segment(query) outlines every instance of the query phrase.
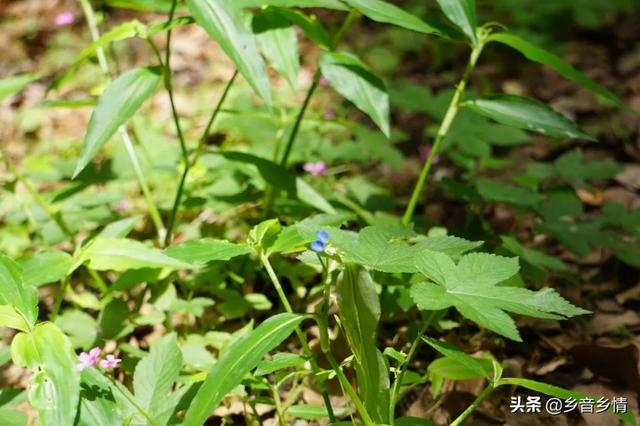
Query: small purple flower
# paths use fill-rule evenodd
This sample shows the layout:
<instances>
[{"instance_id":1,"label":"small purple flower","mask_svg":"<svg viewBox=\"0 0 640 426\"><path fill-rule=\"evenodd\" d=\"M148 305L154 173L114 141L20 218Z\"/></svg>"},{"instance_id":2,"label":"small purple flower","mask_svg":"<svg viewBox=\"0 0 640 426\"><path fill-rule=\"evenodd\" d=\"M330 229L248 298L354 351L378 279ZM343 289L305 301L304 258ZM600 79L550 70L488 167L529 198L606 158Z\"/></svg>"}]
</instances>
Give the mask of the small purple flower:
<instances>
[{"instance_id":1,"label":"small purple flower","mask_svg":"<svg viewBox=\"0 0 640 426\"><path fill-rule=\"evenodd\" d=\"M317 240L313 241L310 245L311 250L320 253L324 252L329 239L329 236L327 232L322 230L318 230L316 234Z\"/></svg>"},{"instance_id":2,"label":"small purple flower","mask_svg":"<svg viewBox=\"0 0 640 426\"><path fill-rule=\"evenodd\" d=\"M330 109L326 109L323 114L324 119L327 120L333 120L336 118L336 114L334 110Z\"/></svg>"},{"instance_id":3,"label":"small purple flower","mask_svg":"<svg viewBox=\"0 0 640 426\"><path fill-rule=\"evenodd\" d=\"M75 22L75 16L73 12L67 11L59 13L56 17L54 21L56 26L64 26L72 24Z\"/></svg>"},{"instance_id":4,"label":"small purple flower","mask_svg":"<svg viewBox=\"0 0 640 426\"><path fill-rule=\"evenodd\" d=\"M95 347L88 352L82 352L78 357L80 362L77 365L77 371L83 371L84 369L96 366L98 363L98 359L101 353L101 349L99 347Z\"/></svg>"},{"instance_id":5,"label":"small purple flower","mask_svg":"<svg viewBox=\"0 0 640 426\"><path fill-rule=\"evenodd\" d=\"M321 76L319 80L319 85L322 87L328 87L330 84L329 80L324 76Z\"/></svg>"},{"instance_id":6,"label":"small purple flower","mask_svg":"<svg viewBox=\"0 0 640 426\"><path fill-rule=\"evenodd\" d=\"M100 367L101 367L105 369L112 369L117 367L121 363L121 359L117 358L114 355L110 354L105 357L105 359L100 361Z\"/></svg>"},{"instance_id":7,"label":"small purple flower","mask_svg":"<svg viewBox=\"0 0 640 426\"><path fill-rule=\"evenodd\" d=\"M428 144L419 147L419 151L420 157L423 161L426 161L430 155L432 150L432 146ZM440 161L440 155L438 154L434 157L433 162L433 164L438 164Z\"/></svg>"},{"instance_id":8,"label":"small purple flower","mask_svg":"<svg viewBox=\"0 0 640 426\"><path fill-rule=\"evenodd\" d=\"M322 176L326 174L328 169L326 163L323 161L319 161L317 162L308 162L303 165L303 170L309 173L314 176Z\"/></svg>"}]
</instances>

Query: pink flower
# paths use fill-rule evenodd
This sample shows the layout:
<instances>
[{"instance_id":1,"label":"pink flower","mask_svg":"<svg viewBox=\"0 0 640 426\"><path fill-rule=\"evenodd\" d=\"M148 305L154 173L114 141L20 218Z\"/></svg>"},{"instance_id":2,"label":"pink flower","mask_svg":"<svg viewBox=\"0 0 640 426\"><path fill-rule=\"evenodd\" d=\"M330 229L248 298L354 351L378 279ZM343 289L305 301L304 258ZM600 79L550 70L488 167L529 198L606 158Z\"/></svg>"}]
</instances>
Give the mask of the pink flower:
<instances>
[{"instance_id":1,"label":"pink flower","mask_svg":"<svg viewBox=\"0 0 640 426\"><path fill-rule=\"evenodd\" d=\"M59 13L56 17L54 21L56 26L64 26L72 24L75 22L75 16L73 12L67 11Z\"/></svg>"},{"instance_id":2,"label":"pink flower","mask_svg":"<svg viewBox=\"0 0 640 426\"><path fill-rule=\"evenodd\" d=\"M319 80L319 85L322 87L328 87L330 84L329 80L326 77L322 76L321 76Z\"/></svg>"},{"instance_id":3,"label":"pink flower","mask_svg":"<svg viewBox=\"0 0 640 426\"><path fill-rule=\"evenodd\" d=\"M334 110L330 109L326 109L324 112L323 117L324 115L325 120L331 120L335 119L336 115Z\"/></svg>"},{"instance_id":4,"label":"pink flower","mask_svg":"<svg viewBox=\"0 0 640 426\"><path fill-rule=\"evenodd\" d=\"M419 151L420 157L423 161L426 161L430 155L432 150L432 146L428 144L419 147ZM438 164L440 161L440 155L438 154L434 157L433 162L433 164Z\"/></svg>"},{"instance_id":5,"label":"pink flower","mask_svg":"<svg viewBox=\"0 0 640 426\"><path fill-rule=\"evenodd\" d=\"M100 361L100 367L107 369L116 368L121 363L121 359L117 358L114 355L110 354L108 355L107 355L105 359Z\"/></svg>"},{"instance_id":6,"label":"pink flower","mask_svg":"<svg viewBox=\"0 0 640 426\"><path fill-rule=\"evenodd\" d=\"M101 353L101 349L99 347L95 347L88 352L82 352L79 356L79 361L80 361L77 365L77 370L80 371L84 370L84 369L96 366L98 362L98 359Z\"/></svg>"},{"instance_id":7,"label":"pink flower","mask_svg":"<svg viewBox=\"0 0 640 426\"><path fill-rule=\"evenodd\" d=\"M307 172L314 176L322 176L326 174L328 168L325 162L323 161L319 161L317 162L308 162L304 164L303 169Z\"/></svg>"}]
</instances>

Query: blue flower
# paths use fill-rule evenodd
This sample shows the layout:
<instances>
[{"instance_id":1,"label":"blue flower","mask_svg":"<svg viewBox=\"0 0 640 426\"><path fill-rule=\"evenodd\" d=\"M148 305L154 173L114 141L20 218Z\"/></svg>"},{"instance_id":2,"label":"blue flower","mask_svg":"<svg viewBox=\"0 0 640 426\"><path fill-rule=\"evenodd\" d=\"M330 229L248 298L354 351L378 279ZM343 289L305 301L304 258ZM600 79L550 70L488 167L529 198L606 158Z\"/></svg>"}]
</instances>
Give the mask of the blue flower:
<instances>
[{"instance_id":1,"label":"blue flower","mask_svg":"<svg viewBox=\"0 0 640 426\"><path fill-rule=\"evenodd\" d=\"M313 241L310 246L311 250L320 253L325 251L326 245L329 239L329 236L327 232L322 230L320 230L316 232L317 240Z\"/></svg>"},{"instance_id":2,"label":"blue flower","mask_svg":"<svg viewBox=\"0 0 640 426\"><path fill-rule=\"evenodd\" d=\"M318 241L319 241L325 244L328 242L329 238L329 236L327 232L323 230L319 230L316 234Z\"/></svg>"},{"instance_id":3,"label":"blue flower","mask_svg":"<svg viewBox=\"0 0 640 426\"><path fill-rule=\"evenodd\" d=\"M319 253L324 252L325 248L325 243L319 240L316 240L311 243L310 248L314 251Z\"/></svg>"}]
</instances>

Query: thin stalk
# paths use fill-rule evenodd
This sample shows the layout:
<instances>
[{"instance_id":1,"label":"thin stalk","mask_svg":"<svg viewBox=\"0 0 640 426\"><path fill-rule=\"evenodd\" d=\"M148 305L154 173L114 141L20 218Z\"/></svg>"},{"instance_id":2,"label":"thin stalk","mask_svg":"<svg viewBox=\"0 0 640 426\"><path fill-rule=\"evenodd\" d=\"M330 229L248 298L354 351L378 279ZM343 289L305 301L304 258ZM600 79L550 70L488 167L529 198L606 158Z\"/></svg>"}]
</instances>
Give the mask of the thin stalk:
<instances>
[{"instance_id":1,"label":"thin stalk","mask_svg":"<svg viewBox=\"0 0 640 426\"><path fill-rule=\"evenodd\" d=\"M407 369L411 363L424 334L429 327L430 321L425 321L422 326L418 334L414 340L405 359L397 368L395 379L391 391L390 399L389 416L390 416L389 421L390 426L394 426L395 414L395 410L399 397L399 392L402 381Z\"/></svg>"},{"instance_id":2,"label":"thin stalk","mask_svg":"<svg viewBox=\"0 0 640 426\"><path fill-rule=\"evenodd\" d=\"M167 233L165 239L165 246L170 243L177 213L180 205L184 188L188 174L191 168L196 162L208 137L212 127L216 119L219 114L232 86L234 83L238 75L238 71L236 70L226 85L222 95L212 113L199 141L192 159L186 158L183 171L174 200L167 228Z\"/></svg>"},{"instance_id":3,"label":"thin stalk","mask_svg":"<svg viewBox=\"0 0 640 426\"><path fill-rule=\"evenodd\" d=\"M355 390L351 385L349 381L342 371L339 365L330 351L324 352L324 354L336 375L342 387L354 404L365 426L375 426L375 422L370 417L366 408L358 396Z\"/></svg>"},{"instance_id":4,"label":"thin stalk","mask_svg":"<svg viewBox=\"0 0 640 426\"><path fill-rule=\"evenodd\" d=\"M29 181L21 175L21 174L15 167L9 158L4 153L0 148L0 155L8 171L14 176L16 180L22 184L33 199L45 212L49 217L49 218L55 222L65 235L73 241L73 233L58 210L45 201L42 197Z\"/></svg>"},{"instance_id":5,"label":"thin stalk","mask_svg":"<svg viewBox=\"0 0 640 426\"><path fill-rule=\"evenodd\" d=\"M459 426L493 391L497 387L495 383L491 382L478 396L469 407L468 407L448 426Z\"/></svg>"},{"instance_id":6,"label":"thin stalk","mask_svg":"<svg viewBox=\"0 0 640 426\"><path fill-rule=\"evenodd\" d=\"M440 126L430 153L425 163L417 182L402 220L402 224L407 224L411 221L412 217L425 185L428 176L434 161L439 151L442 142L448 133L459 109L459 103L468 83L470 77L485 44L481 41L478 45L473 48L467 66L461 79L457 86L444 118Z\"/></svg>"},{"instance_id":7,"label":"thin stalk","mask_svg":"<svg viewBox=\"0 0 640 426\"><path fill-rule=\"evenodd\" d=\"M127 131L124 126L118 129L135 171L137 179L143 193L146 202L148 206L150 216L158 233L160 241L162 241L165 231L159 212L155 203L152 198L146 178L142 172L138 158ZM92 39L95 43L100 37L100 34L94 10L89 0L79 0L82 9L88 24ZM107 61L106 56L102 47L98 47L96 51L100 67L106 78L110 79L110 72Z\"/></svg>"},{"instance_id":8,"label":"thin stalk","mask_svg":"<svg viewBox=\"0 0 640 426\"><path fill-rule=\"evenodd\" d=\"M288 313L293 313L293 310L267 255L261 254L260 258L263 265L278 295L281 302ZM312 371L316 377L320 370L315 357L305 336L299 326L294 329L305 354L309 359ZM322 384L320 386L323 399L328 412L331 423L335 423L336 420L326 386L327 385Z\"/></svg>"},{"instance_id":9,"label":"thin stalk","mask_svg":"<svg viewBox=\"0 0 640 426\"><path fill-rule=\"evenodd\" d=\"M291 152L299 131L303 119L310 102L319 84L321 73L319 68L314 75L312 83L306 94L303 104L296 118L293 129L287 142L283 156L280 162L281 166L286 167ZM353 23L358 15L357 9L351 9L333 41L333 45L331 47L331 51L335 50L337 46L346 32Z\"/></svg>"},{"instance_id":10,"label":"thin stalk","mask_svg":"<svg viewBox=\"0 0 640 426\"><path fill-rule=\"evenodd\" d=\"M283 411L279 393L279 390L277 386L272 386L271 389L273 396L276 412L277 417L279 426L285 426L284 417L284 413Z\"/></svg>"},{"instance_id":11,"label":"thin stalk","mask_svg":"<svg viewBox=\"0 0 640 426\"><path fill-rule=\"evenodd\" d=\"M69 285L70 277L65 277L62 281L61 286L56 295L54 305L50 314L49 319L52 322L54 322L60 310L64 296L66 292Z\"/></svg>"}]
</instances>

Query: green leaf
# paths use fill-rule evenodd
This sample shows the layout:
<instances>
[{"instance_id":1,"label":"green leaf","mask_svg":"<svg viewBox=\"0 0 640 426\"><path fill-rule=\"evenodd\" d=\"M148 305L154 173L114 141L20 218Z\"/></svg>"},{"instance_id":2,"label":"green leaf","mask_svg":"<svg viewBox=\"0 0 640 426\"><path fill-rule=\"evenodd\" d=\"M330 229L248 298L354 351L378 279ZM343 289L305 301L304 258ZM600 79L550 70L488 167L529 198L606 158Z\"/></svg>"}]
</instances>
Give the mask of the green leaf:
<instances>
[{"instance_id":1,"label":"green leaf","mask_svg":"<svg viewBox=\"0 0 640 426\"><path fill-rule=\"evenodd\" d=\"M444 355L445 359L449 359L456 362L457 364L465 366L466 369L474 374L474 377L488 377L493 371L492 364L490 360L474 358L468 355L459 349L442 341L427 337L423 337L424 341L443 355Z\"/></svg>"},{"instance_id":2,"label":"green leaf","mask_svg":"<svg viewBox=\"0 0 640 426\"><path fill-rule=\"evenodd\" d=\"M391 24L414 31L427 34L439 33L438 29L423 21L414 15L405 11L397 6L382 0L344 0L345 3L358 10L364 15L376 22Z\"/></svg>"},{"instance_id":3,"label":"green leaf","mask_svg":"<svg viewBox=\"0 0 640 426\"><path fill-rule=\"evenodd\" d=\"M320 62L322 74L336 91L353 103L373 120L387 137L390 137L389 108L389 97L384 82L368 70L366 66L355 56L345 53L328 53L322 55Z\"/></svg>"},{"instance_id":4,"label":"green leaf","mask_svg":"<svg viewBox=\"0 0 640 426\"><path fill-rule=\"evenodd\" d=\"M562 399L567 399L572 398L578 400L585 398L590 398L596 400L600 397L575 391L569 390L552 385L522 378L504 378L499 381L498 385L512 385L519 386L554 397ZM617 417L624 421L626 424L633 425L638 425L632 410L625 413L615 413Z\"/></svg>"},{"instance_id":5,"label":"green leaf","mask_svg":"<svg viewBox=\"0 0 640 426\"><path fill-rule=\"evenodd\" d=\"M577 70L567 63L561 58L515 35L507 33L497 33L487 37L487 42L495 41L506 45L522 53L527 59L547 66L553 69L568 79L576 83L582 87L595 93L611 101L619 106L624 107L625 103L616 95L607 89L591 80L581 72Z\"/></svg>"},{"instance_id":6,"label":"green leaf","mask_svg":"<svg viewBox=\"0 0 640 426\"><path fill-rule=\"evenodd\" d=\"M187 0L188 6L197 23L206 30L210 37L218 43L227 55L235 64L237 68L254 90L264 101L267 105L271 105L271 96L270 85L265 65L258 50L254 36L244 23L234 4L234 0Z\"/></svg>"},{"instance_id":7,"label":"green leaf","mask_svg":"<svg viewBox=\"0 0 640 426\"><path fill-rule=\"evenodd\" d=\"M298 76L300 65L300 58L298 41L296 33L290 22L278 12L272 9L268 9L254 15L252 23L253 30L256 36L260 49L276 71L286 79L292 90L296 89Z\"/></svg>"},{"instance_id":8,"label":"green leaf","mask_svg":"<svg viewBox=\"0 0 640 426\"><path fill-rule=\"evenodd\" d=\"M492 201L503 202L515 205L531 207L535 206L543 200L543 197L539 194L528 189L514 186L492 180L480 178L476 183L477 189L481 196L486 199Z\"/></svg>"},{"instance_id":9,"label":"green leaf","mask_svg":"<svg viewBox=\"0 0 640 426\"><path fill-rule=\"evenodd\" d=\"M316 232L324 228L339 226L350 218L350 214L340 213L335 214L320 214L303 220L287 227L278 234L276 239L273 244L269 247L268 254L297 251L301 251L305 249L308 244L317 239Z\"/></svg>"},{"instance_id":10,"label":"green leaf","mask_svg":"<svg viewBox=\"0 0 640 426\"><path fill-rule=\"evenodd\" d=\"M426 249L443 253L453 257L457 257L467 252L475 249L483 245L483 241L471 241L458 237L447 235L443 235L441 236L429 236L419 240L414 247L414 250L419 251Z\"/></svg>"},{"instance_id":11,"label":"green leaf","mask_svg":"<svg viewBox=\"0 0 640 426\"><path fill-rule=\"evenodd\" d=\"M130 269L151 268L186 269L193 269L194 265L166 255L161 251L135 240L120 238L96 238L81 250L78 262L83 263L89 261L89 267L95 270L104 270L125 271Z\"/></svg>"},{"instance_id":12,"label":"green leaf","mask_svg":"<svg viewBox=\"0 0 640 426\"><path fill-rule=\"evenodd\" d=\"M234 0L234 7L252 8L254 7L273 6L291 8L289 7L310 8L326 8L338 10L347 10L347 7L339 0Z\"/></svg>"},{"instance_id":13,"label":"green leaf","mask_svg":"<svg viewBox=\"0 0 640 426\"><path fill-rule=\"evenodd\" d=\"M279 370L302 366L307 360L306 358L298 354L281 352L273 355L272 359L261 361L254 373L256 376L260 376L272 373Z\"/></svg>"},{"instance_id":14,"label":"green leaf","mask_svg":"<svg viewBox=\"0 0 640 426\"><path fill-rule=\"evenodd\" d=\"M487 96L464 102L463 105L502 124L508 125L513 127L537 132L555 138L569 138L596 141L594 137L585 132L576 124L545 104L533 99L521 96L505 94Z\"/></svg>"},{"instance_id":15,"label":"green leaf","mask_svg":"<svg viewBox=\"0 0 640 426\"><path fill-rule=\"evenodd\" d=\"M141 218L140 216L135 216L123 219L111 223L104 227L97 235L97 237L108 238L123 238L127 236L133 229L138 222L140 222Z\"/></svg>"},{"instance_id":16,"label":"green leaf","mask_svg":"<svg viewBox=\"0 0 640 426\"><path fill-rule=\"evenodd\" d=\"M34 81L38 79L38 76L31 74L23 74L0 80L0 103L9 96L21 91L29 84Z\"/></svg>"},{"instance_id":17,"label":"green leaf","mask_svg":"<svg viewBox=\"0 0 640 426\"><path fill-rule=\"evenodd\" d=\"M327 31L315 16L309 16L301 12L294 10L282 8L269 8L275 12L276 12L293 24L298 26L305 34L308 38L319 46L327 50L330 50L333 44L333 40Z\"/></svg>"},{"instance_id":18,"label":"green leaf","mask_svg":"<svg viewBox=\"0 0 640 426\"><path fill-rule=\"evenodd\" d=\"M554 169L556 175L573 183L594 179L608 179L622 172L625 169L620 165L609 159L599 160L593 160L586 162L583 160L582 151L579 149L574 149L556 159L554 163Z\"/></svg>"},{"instance_id":19,"label":"green leaf","mask_svg":"<svg viewBox=\"0 0 640 426\"><path fill-rule=\"evenodd\" d=\"M137 365L134 373L133 382L134 393L137 400L157 425L166 424L172 415L174 407L167 403L171 394L173 386L179 375L183 360L182 353L177 344L176 334L170 333L152 343L149 354L142 359Z\"/></svg>"},{"instance_id":20,"label":"green leaf","mask_svg":"<svg viewBox=\"0 0 640 426\"><path fill-rule=\"evenodd\" d=\"M117 399L111 383L95 368L84 369L81 375L81 382L80 403L78 417L78 422L73 426L111 426L119 424L125 416L117 403Z\"/></svg>"},{"instance_id":21,"label":"green leaf","mask_svg":"<svg viewBox=\"0 0 640 426\"><path fill-rule=\"evenodd\" d=\"M23 272L24 285L37 287L46 284L57 282L63 279L70 274L74 262L72 256L65 252L59 251L49 251L45 252L40 252L20 260L20 262Z\"/></svg>"},{"instance_id":22,"label":"green leaf","mask_svg":"<svg viewBox=\"0 0 640 426\"><path fill-rule=\"evenodd\" d=\"M26 332L30 329L30 325L25 319L21 313L17 311L15 307L11 305L0 305L0 327L7 327Z\"/></svg>"},{"instance_id":23,"label":"green leaf","mask_svg":"<svg viewBox=\"0 0 640 426\"><path fill-rule=\"evenodd\" d=\"M73 175L74 179L80 173L97 154L103 145L115 134L118 129L128 121L155 90L161 79L161 69L157 67L150 67L146 68L135 68L121 75L107 87L101 96L89 122L85 138L83 151Z\"/></svg>"},{"instance_id":24,"label":"green leaf","mask_svg":"<svg viewBox=\"0 0 640 426\"><path fill-rule=\"evenodd\" d=\"M205 264L214 261L226 261L232 258L246 254L250 252L250 248L245 244L235 244L225 240L218 240L210 238L203 238L205 239L187 241L179 245L170 247L164 250L165 254L171 257L188 263L197 264Z\"/></svg>"},{"instance_id":25,"label":"green leaf","mask_svg":"<svg viewBox=\"0 0 640 426\"><path fill-rule=\"evenodd\" d=\"M559 259L548 255L541 251L523 247L514 237L504 235L500 236L503 246L512 253L530 264L540 268L546 268L560 271L564 271L568 270L567 265Z\"/></svg>"},{"instance_id":26,"label":"green leaf","mask_svg":"<svg viewBox=\"0 0 640 426\"><path fill-rule=\"evenodd\" d=\"M20 265L5 255L0 254L0 305L11 305L24 319L29 327L33 326L37 320L38 312L38 305L37 293L35 287L29 286L23 282L22 271Z\"/></svg>"},{"instance_id":27,"label":"green leaf","mask_svg":"<svg viewBox=\"0 0 640 426\"><path fill-rule=\"evenodd\" d=\"M316 404L297 404L288 407L285 412L286 415L296 418L308 420L313 420L324 419L328 418L328 413L326 408L324 405Z\"/></svg>"},{"instance_id":28,"label":"green leaf","mask_svg":"<svg viewBox=\"0 0 640 426\"><path fill-rule=\"evenodd\" d=\"M449 20L458 26L472 43L474 45L478 45L478 38L476 33L477 21L475 0L437 0L440 7Z\"/></svg>"},{"instance_id":29,"label":"green leaf","mask_svg":"<svg viewBox=\"0 0 640 426\"><path fill-rule=\"evenodd\" d=\"M243 379L245 375L259 363L264 354L272 350L285 340L302 321L303 317L295 314L284 313L269 318L254 330L241 337L226 349L218 361L211 369L188 409L183 424L185 426L201 426L220 403L223 397L237 386Z\"/></svg>"},{"instance_id":30,"label":"green leaf","mask_svg":"<svg viewBox=\"0 0 640 426\"><path fill-rule=\"evenodd\" d=\"M78 310L66 310L63 314L58 316L55 320L55 324L67 335L75 348L81 348L86 351L92 347L96 340L98 324L94 318L86 313Z\"/></svg>"},{"instance_id":31,"label":"green leaf","mask_svg":"<svg viewBox=\"0 0 640 426\"><path fill-rule=\"evenodd\" d=\"M367 271L360 265L347 264L337 281L336 288L337 303L342 324L345 330L346 337L355 358L355 364L359 393L367 410L374 421L385 424L389 417L389 372L381 352L377 348L376 336L381 313L380 304L373 280Z\"/></svg>"},{"instance_id":32,"label":"green leaf","mask_svg":"<svg viewBox=\"0 0 640 426\"><path fill-rule=\"evenodd\" d=\"M411 296L421 310L439 310L454 306L460 313L478 324L513 340L521 341L518 331L513 321L504 311L540 318L561 319L589 312L571 304L549 287L535 292L524 288L496 285L518 274L519 268L517 258L507 258L484 253L474 253L463 256L457 265L447 256L441 253L425 250L416 259L416 265L420 272L434 283L418 283L411 288Z\"/></svg>"},{"instance_id":33,"label":"green leaf","mask_svg":"<svg viewBox=\"0 0 640 426\"><path fill-rule=\"evenodd\" d=\"M38 425L47 426L73 425L76 414L80 390L79 380L79 374L76 369L77 358L70 342L57 326L52 323L43 323L36 326L31 333L20 333L15 336L12 343L12 357L15 364L28 368L33 371L29 392L29 401L38 413Z\"/></svg>"}]
</instances>

